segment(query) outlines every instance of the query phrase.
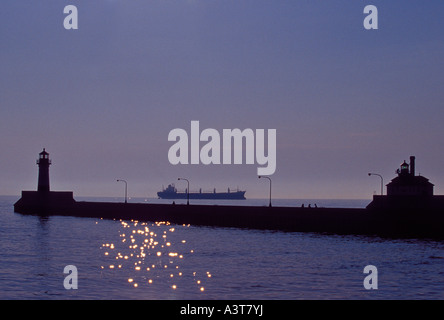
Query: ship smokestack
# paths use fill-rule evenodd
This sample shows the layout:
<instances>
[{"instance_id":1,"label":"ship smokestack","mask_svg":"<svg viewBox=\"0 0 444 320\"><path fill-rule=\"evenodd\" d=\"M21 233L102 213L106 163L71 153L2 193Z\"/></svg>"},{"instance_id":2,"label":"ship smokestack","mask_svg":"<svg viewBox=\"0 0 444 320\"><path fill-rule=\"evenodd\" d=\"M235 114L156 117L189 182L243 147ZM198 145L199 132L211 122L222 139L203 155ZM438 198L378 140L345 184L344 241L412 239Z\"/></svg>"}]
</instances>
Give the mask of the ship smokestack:
<instances>
[{"instance_id":1,"label":"ship smokestack","mask_svg":"<svg viewBox=\"0 0 444 320\"><path fill-rule=\"evenodd\" d=\"M415 176L415 156L411 156L410 159L410 174L413 176Z\"/></svg>"}]
</instances>

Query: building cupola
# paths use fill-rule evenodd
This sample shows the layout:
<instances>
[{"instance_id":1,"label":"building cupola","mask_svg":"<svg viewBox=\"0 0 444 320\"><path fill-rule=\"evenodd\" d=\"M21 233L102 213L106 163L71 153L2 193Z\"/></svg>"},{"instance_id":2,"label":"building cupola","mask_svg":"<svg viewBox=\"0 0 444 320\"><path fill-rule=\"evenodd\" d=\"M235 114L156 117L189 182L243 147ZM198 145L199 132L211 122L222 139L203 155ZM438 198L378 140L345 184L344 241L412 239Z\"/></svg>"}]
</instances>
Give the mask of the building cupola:
<instances>
[{"instance_id":1,"label":"building cupola","mask_svg":"<svg viewBox=\"0 0 444 320\"><path fill-rule=\"evenodd\" d=\"M397 170L398 175L400 176L404 176L409 175L410 171L409 173L409 164L405 163L407 162L405 161L401 164L400 169Z\"/></svg>"}]
</instances>

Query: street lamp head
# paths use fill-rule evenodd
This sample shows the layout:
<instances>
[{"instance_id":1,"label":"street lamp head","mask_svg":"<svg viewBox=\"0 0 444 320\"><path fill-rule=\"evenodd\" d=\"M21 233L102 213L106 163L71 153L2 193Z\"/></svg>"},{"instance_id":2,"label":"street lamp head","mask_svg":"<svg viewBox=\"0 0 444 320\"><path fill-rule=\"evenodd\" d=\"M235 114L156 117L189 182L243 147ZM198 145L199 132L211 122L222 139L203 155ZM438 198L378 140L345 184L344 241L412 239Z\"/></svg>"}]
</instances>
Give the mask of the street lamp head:
<instances>
[{"instance_id":1,"label":"street lamp head","mask_svg":"<svg viewBox=\"0 0 444 320\"><path fill-rule=\"evenodd\" d=\"M371 176L371 173L368 173L368 176Z\"/></svg>"}]
</instances>

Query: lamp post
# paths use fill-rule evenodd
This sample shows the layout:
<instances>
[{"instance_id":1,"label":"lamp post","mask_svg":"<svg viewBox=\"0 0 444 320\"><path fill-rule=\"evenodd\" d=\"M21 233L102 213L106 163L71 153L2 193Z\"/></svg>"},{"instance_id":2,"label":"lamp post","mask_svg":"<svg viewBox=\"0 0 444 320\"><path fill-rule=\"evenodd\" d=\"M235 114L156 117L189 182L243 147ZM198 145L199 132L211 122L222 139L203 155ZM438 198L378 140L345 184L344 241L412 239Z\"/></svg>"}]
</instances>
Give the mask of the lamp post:
<instances>
[{"instance_id":1,"label":"lamp post","mask_svg":"<svg viewBox=\"0 0 444 320\"><path fill-rule=\"evenodd\" d=\"M178 178L179 182L180 180L184 180L187 181L187 205L189 205L189 189L190 191L189 186L189 180L184 178Z\"/></svg>"},{"instance_id":2,"label":"lamp post","mask_svg":"<svg viewBox=\"0 0 444 320\"><path fill-rule=\"evenodd\" d=\"M383 194L383 178L380 174L372 173L368 173L368 176L373 176L371 175L379 176L381 180L381 197Z\"/></svg>"},{"instance_id":3,"label":"lamp post","mask_svg":"<svg viewBox=\"0 0 444 320\"><path fill-rule=\"evenodd\" d=\"M127 182L126 180L118 179L117 182L124 182L125 184L125 203L127 203Z\"/></svg>"},{"instance_id":4,"label":"lamp post","mask_svg":"<svg viewBox=\"0 0 444 320\"><path fill-rule=\"evenodd\" d=\"M271 199L272 183L271 178L270 178L266 176L258 176L259 179L264 178L268 179L269 181L269 207L272 207L271 200Z\"/></svg>"}]
</instances>

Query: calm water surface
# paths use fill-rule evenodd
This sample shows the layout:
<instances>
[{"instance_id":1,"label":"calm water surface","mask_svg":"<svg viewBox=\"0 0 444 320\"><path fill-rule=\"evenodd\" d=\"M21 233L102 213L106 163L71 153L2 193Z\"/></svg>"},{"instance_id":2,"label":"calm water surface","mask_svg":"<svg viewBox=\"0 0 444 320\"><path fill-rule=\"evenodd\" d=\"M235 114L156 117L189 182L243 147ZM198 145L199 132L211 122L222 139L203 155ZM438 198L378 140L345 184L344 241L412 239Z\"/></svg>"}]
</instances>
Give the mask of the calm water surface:
<instances>
[{"instance_id":1,"label":"calm water surface","mask_svg":"<svg viewBox=\"0 0 444 320\"><path fill-rule=\"evenodd\" d=\"M0 299L237 299L444 299L444 242L421 240L401 240L370 237L322 235L312 233L278 232L170 225L166 222L148 223L67 217L42 217L20 215L12 212L16 197L0 197ZM365 290L363 268L370 264L378 268L378 290ZM78 271L78 290L66 290L62 284L66 275L62 272L67 265L75 265ZM364 206L369 201L317 201L318 206ZM280 204L307 205L311 200L282 201ZM242 204L265 204L266 200L248 200Z\"/></svg>"}]
</instances>

